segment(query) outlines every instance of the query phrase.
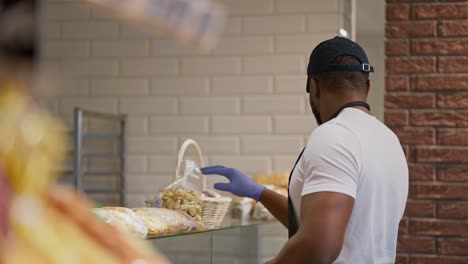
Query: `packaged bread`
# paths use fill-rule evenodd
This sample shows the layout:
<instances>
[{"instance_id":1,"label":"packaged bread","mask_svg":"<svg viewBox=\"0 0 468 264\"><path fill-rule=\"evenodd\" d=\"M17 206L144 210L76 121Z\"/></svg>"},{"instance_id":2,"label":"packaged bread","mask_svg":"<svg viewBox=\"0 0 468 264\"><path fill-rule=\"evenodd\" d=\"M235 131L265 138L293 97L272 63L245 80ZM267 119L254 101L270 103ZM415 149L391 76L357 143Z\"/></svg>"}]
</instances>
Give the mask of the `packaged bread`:
<instances>
[{"instance_id":1,"label":"packaged bread","mask_svg":"<svg viewBox=\"0 0 468 264\"><path fill-rule=\"evenodd\" d=\"M167 225L167 233L177 233L188 232L200 229L200 224L187 214L181 211L174 210L163 208L134 208L133 210L142 218L145 223L149 222L151 223L159 221L163 219Z\"/></svg>"},{"instance_id":2,"label":"packaged bread","mask_svg":"<svg viewBox=\"0 0 468 264\"><path fill-rule=\"evenodd\" d=\"M128 208L120 207L105 207L101 208L96 208L92 211L101 219L105 222L114 226L123 231L133 235L137 237L144 238L148 235L148 231L147 227L144 222L135 212Z\"/></svg>"},{"instance_id":3,"label":"packaged bread","mask_svg":"<svg viewBox=\"0 0 468 264\"><path fill-rule=\"evenodd\" d=\"M157 235L166 234L168 231L168 224L165 219L156 214L150 212L145 210L135 210L134 213L142 220L148 231L148 236L153 236Z\"/></svg>"}]
</instances>

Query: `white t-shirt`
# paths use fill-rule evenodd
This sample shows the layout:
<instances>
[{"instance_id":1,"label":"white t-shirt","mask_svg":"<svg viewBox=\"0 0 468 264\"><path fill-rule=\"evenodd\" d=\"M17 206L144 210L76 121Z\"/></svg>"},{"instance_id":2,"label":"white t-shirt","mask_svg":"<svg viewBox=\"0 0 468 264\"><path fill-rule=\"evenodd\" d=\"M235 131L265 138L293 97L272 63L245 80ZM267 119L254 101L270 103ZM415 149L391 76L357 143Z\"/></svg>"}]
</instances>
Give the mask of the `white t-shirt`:
<instances>
[{"instance_id":1,"label":"white t-shirt","mask_svg":"<svg viewBox=\"0 0 468 264\"><path fill-rule=\"evenodd\" d=\"M353 197L355 201L351 217L347 226L342 249L340 255L334 263L373 264L391 263L395 262L398 226L404 212L408 191L408 169L405 157L398 139L392 131L374 117L356 108L346 108L335 118L319 126L312 132L305 150L292 175L290 186L290 194L299 225L300 219L301 197L308 194L324 191L342 193Z\"/></svg>"}]
</instances>

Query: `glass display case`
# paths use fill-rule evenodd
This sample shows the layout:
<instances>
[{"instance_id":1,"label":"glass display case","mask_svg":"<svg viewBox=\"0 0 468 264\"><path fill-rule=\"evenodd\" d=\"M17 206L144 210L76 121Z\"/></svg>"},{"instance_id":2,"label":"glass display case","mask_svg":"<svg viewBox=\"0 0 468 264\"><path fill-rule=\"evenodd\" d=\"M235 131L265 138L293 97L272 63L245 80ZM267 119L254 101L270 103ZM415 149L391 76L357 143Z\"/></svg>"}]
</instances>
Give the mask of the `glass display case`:
<instances>
[{"instance_id":1,"label":"glass display case","mask_svg":"<svg viewBox=\"0 0 468 264\"><path fill-rule=\"evenodd\" d=\"M175 264L182 263L209 264L207 263L222 264L252 264L263 263L271 258L277 253L287 240L287 230L278 221L256 221L242 222L232 219L226 219L219 228L189 233L168 235L149 238L150 243L168 257Z\"/></svg>"}]
</instances>

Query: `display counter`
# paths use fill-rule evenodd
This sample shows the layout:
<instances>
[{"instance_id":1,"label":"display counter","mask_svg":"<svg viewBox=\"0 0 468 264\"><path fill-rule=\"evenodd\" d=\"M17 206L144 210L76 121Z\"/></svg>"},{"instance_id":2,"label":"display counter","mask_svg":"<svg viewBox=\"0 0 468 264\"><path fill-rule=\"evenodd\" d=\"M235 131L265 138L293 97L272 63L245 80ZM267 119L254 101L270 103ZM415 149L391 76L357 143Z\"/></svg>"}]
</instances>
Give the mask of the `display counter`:
<instances>
[{"instance_id":1,"label":"display counter","mask_svg":"<svg viewBox=\"0 0 468 264\"><path fill-rule=\"evenodd\" d=\"M219 228L187 233L166 235L148 238L149 242L169 258L175 264L181 263L209 264L207 263L232 264L254 264L261 263L273 257L287 240L287 230L278 221L254 221L242 222L229 218L224 220L222 224Z\"/></svg>"}]
</instances>

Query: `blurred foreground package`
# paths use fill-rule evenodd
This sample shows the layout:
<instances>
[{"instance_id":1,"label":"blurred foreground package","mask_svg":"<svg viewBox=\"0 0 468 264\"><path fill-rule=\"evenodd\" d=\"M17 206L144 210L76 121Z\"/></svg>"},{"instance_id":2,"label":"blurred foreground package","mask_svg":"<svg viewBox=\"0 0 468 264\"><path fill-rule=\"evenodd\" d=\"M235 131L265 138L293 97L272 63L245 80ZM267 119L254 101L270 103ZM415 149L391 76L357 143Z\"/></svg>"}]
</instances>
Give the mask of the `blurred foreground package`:
<instances>
[{"instance_id":1,"label":"blurred foreground package","mask_svg":"<svg viewBox=\"0 0 468 264\"><path fill-rule=\"evenodd\" d=\"M34 63L37 57L35 46L35 1L2 1L0 5L0 226L0 263L64 263L169 263L166 259L158 254L143 241L130 236L99 220L90 210L91 205L83 195L68 187L59 186L54 183L57 176L56 170L62 163L67 148L65 130L59 121L38 106L34 99L33 92L37 75Z\"/></svg>"}]
</instances>

